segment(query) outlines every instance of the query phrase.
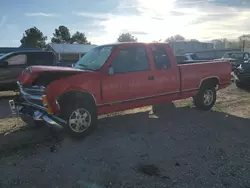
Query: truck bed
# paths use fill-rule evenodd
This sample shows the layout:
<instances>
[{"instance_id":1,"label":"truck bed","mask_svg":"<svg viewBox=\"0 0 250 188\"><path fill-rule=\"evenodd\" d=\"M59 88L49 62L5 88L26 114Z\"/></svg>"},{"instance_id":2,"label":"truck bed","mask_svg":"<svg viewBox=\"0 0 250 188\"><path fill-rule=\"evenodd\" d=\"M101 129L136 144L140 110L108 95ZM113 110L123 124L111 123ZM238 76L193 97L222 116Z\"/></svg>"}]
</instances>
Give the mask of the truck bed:
<instances>
[{"instance_id":1,"label":"truck bed","mask_svg":"<svg viewBox=\"0 0 250 188\"><path fill-rule=\"evenodd\" d=\"M191 90L195 90L200 88L201 82L207 78L213 78L211 77L218 78L220 86L230 84L227 82L231 79L229 78L228 77L228 72L231 72L231 66L229 62L220 61L216 62L210 61L208 62L195 63L178 65L180 76L180 81L181 85L180 90L183 91ZM218 75L219 76L221 77L219 79Z\"/></svg>"}]
</instances>

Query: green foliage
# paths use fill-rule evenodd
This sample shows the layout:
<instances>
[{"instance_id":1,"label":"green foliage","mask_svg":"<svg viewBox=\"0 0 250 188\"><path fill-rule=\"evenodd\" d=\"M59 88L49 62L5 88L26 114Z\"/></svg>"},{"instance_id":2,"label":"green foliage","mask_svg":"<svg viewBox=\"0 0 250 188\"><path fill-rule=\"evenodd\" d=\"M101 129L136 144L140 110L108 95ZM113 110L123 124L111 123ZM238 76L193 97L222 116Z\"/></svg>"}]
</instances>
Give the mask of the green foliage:
<instances>
[{"instance_id":1,"label":"green foliage","mask_svg":"<svg viewBox=\"0 0 250 188\"><path fill-rule=\"evenodd\" d=\"M59 26L57 30L56 28L55 31L53 34L54 37L51 40L52 43L57 43L61 44L65 43L70 44L74 43L83 44L90 44L90 42L88 42L86 37L85 34L78 31L74 34L71 36L69 29L65 26Z\"/></svg>"},{"instance_id":2,"label":"green foliage","mask_svg":"<svg viewBox=\"0 0 250 188\"><path fill-rule=\"evenodd\" d=\"M59 26L57 30L56 28L55 31L53 34L54 37L51 40L52 43L71 43L71 36L68 28L64 26Z\"/></svg>"},{"instance_id":3,"label":"green foliage","mask_svg":"<svg viewBox=\"0 0 250 188\"><path fill-rule=\"evenodd\" d=\"M137 42L137 38L136 38L132 35L129 33L123 33L118 37L117 41L120 42Z\"/></svg>"},{"instance_id":4,"label":"green foliage","mask_svg":"<svg viewBox=\"0 0 250 188\"><path fill-rule=\"evenodd\" d=\"M165 41L165 42L169 42L180 41L185 41L185 38L182 36L178 34L167 38Z\"/></svg>"},{"instance_id":5,"label":"green foliage","mask_svg":"<svg viewBox=\"0 0 250 188\"><path fill-rule=\"evenodd\" d=\"M45 35L38 29L39 28L33 27L26 30L25 31L21 40L20 39L21 45L20 47L33 48L44 48L46 45L47 36L43 36Z\"/></svg>"},{"instance_id":6,"label":"green foliage","mask_svg":"<svg viewBox=\"0 0 250 188\"><path fill-rule=\"evenodd\" d=\"M71 39L71 43L84 44L90 44L92 43L88 42L86 37L85 34L77 31L76 33L72 35Z\"/></svg>"}]
</instances>

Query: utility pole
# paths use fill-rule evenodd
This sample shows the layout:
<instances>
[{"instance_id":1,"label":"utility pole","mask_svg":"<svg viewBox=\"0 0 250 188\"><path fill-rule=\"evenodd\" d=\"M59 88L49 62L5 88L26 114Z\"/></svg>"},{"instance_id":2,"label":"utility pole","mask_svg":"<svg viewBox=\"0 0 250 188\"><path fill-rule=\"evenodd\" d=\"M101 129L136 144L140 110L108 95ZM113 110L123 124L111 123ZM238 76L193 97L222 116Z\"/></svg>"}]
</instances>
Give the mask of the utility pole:
<instances>
[{"instance_id":1,"label":"utility pole","mask_svg":"<svg viewBox=\"0 0 250 188\"><path fill-rule=\"evenodd\" d=\"M242 45L242 49L244 53L245 50L245 41L246 43L245 39L245 37L242 42L243 42Z\"/></svg>"}]
</instances>

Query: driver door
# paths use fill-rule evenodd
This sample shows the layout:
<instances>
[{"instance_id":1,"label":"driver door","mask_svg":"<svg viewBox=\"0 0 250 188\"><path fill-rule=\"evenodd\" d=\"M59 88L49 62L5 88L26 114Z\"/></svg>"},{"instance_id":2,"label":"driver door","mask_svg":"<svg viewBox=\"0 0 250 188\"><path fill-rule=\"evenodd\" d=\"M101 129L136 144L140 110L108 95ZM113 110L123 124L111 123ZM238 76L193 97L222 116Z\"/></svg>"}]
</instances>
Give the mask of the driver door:
<instances>
[{"instance_id":1,"label":"driver door","mask_svg":"<svg viewBox=\"0 0 250 188\"><path fill-rule=\"evenodd\" d=\"M123 103L135 102L145 97L150 96L152 92L150 88L154 81L150 77L151 72L150 69L150 62L147 54L147 50L145 46L141 45L136 46L132 46L134 47L130 46L119 47L119 51L114 58L112 62L113 74L108 76L104 77L102 81L103 103L106 104L115 105Z\"/></svg>"}]
</instances>

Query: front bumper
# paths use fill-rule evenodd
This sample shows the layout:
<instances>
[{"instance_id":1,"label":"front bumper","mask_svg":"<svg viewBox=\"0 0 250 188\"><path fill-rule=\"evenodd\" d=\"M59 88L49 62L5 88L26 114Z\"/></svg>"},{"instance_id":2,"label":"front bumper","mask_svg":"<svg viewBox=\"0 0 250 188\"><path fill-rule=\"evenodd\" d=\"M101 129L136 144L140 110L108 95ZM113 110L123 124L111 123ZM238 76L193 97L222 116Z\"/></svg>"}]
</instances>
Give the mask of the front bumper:
<instances>
[{"instance_id":1,"label":"front bumper","mask_svg":"<svg viewBox=\"0 0 250 188\"><path fill-rule=\"evenodd\" d=\"M12 114L19 115L23 115L27 116L32 119L38 121L45 121L49 125L55 126L61 128L65 126L67 122L61 118L55 115L48 113L48 108L44 107L42 101L42 97L44 94L44 88L39 88L35 86L30 88L23 88L23 87L18 81L19 91L19 95L17 95L14 99L9 101L10 109L11 107Z\"/></svg>"}]
</instances>

